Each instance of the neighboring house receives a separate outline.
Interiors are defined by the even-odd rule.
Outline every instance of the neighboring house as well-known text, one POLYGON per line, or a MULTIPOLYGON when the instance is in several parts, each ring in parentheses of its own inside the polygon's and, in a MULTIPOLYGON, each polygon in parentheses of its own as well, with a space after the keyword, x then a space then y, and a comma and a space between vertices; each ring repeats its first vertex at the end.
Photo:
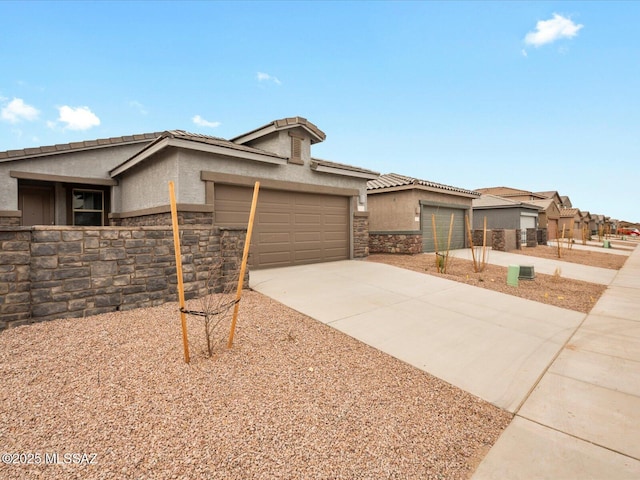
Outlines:
POLYGON ((524 243, 526 240, 526 229, 538 229, 538 217, 541 207, 520 201, 489 194, 482 194, 480 198, 474 199, 472 203, 474 215, 473 226, 474 229, 482 229, 484 225, 484 219, 486 216, 488 229, 500 229, 513 230, 520 229, 524 243))
POLYGON ((586 235, 587 239, 589 239, 591 235, 591 228, 592 216, 589 211, 581 211, 581 239, 582 235, 586 235))
POLYGON ((434 238, 433 219, 435 214, 438 250, 444 250, 447 246, 452 213, 454 217, 450 248, 463 248, 468 245, 465 216, 469 216, 469 221, 472 225, 472 200, 481 196, 477 192, 402 175, 391 173, 369 181, 367 187, 369 218, 370 252, 375 253, 409 253, 432 252, 436 249, 434 238))
POLYGON ((564 208, 573 208, 572 204, 569 197, 567 196, 561 196, 561 207, 564 208))
POLYGON ((282 266, 361 257, 368 254, 367 181, 378 177, 378 172, 311 157, 311 146, 326 139, 324 132, 303 117, 292 117, 274 121, 230 140, 176 130, 157 133, 0 153, 0 219, 1 223, 19 225, 50 224, 95 226, 104 225, 154 225, 170 223, 168 181, 174 181, 179 214, 185 223, 207 223, 222 227, 246 227, 254 182, 261 181, 257 213, 253 231, 250 264, 253 268, 282 266))
POLYGON ((556 239, 558 236, 558 229, 560 214, 560 209, 554 198, 549 198, 542 200, 535 200, 528 202, 531 204, 540 207, 540 210, 538 214, 538 227, 547 229, 547 239, 556 239))
POLYGON ((562 197, 557 191, 546 191, 542 192, 535 192, 535 194, 543 197, 546 199, 551 199, 558 207, 559 208, 561 207, 563 202, 562 197))
POLYGON ((581 222, 582 216, 580 210, 576 208, 562 208, 560 211, 560 215, 558 229, 558 239, 564 235, 564 238, 581 238, 581 222))
POLYGON ((514 200, 524 201, 526 202, 534 200, 541 200, 547 198, 545 195, 524 190, 501 186, 501 187, 478 188, 476 191, 483 194, 489 194, 514 200))

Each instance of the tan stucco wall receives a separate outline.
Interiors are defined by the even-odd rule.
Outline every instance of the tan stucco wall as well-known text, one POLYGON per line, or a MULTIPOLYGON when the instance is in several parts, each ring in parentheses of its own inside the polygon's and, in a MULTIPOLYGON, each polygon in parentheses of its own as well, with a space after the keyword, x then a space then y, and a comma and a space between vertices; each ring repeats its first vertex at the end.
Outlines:
POLYGON ((368 206, 370 214, 369 219, 369 226, 370 232, 403 231, 416 231, 420 230, 420 216, 419 203, 413 191, 409 190, 368 195, 368 206))

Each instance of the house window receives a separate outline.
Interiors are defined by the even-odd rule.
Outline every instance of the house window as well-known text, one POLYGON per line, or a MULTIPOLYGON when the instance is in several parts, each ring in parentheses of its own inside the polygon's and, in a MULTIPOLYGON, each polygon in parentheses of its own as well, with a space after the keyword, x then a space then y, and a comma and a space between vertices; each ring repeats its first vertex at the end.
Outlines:
POLYGON ((73 206, 72 204, 73 225, 78 226, 104 226, 104 221, 103 209, 104 203, 104 192, 100 190, 73 189, 72 198, 73 206))

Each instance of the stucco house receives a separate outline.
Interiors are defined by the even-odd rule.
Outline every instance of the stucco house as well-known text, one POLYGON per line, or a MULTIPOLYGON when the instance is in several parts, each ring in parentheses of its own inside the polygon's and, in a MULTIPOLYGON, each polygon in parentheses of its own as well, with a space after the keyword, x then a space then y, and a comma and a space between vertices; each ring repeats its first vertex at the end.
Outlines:
POLYGON ((564 239, 570 238, 577 239, 581 239, 581 224, 582 216, 580 210, 577 208, 560 208, 560 216, 558 228, 558 238, 562 237, 564 231, 564 239))
POLYGON ((463 248, 468 245, 465 215, 469 216, 470 224, 473 220, 472 213, 472 200, 480 196, 477 192, 393 173, 389 173, 368 181, 367 186, 369 217, 369 245, 371 253, 406 253, 411 254, 435 251, 435 245, 432 219, 434 214, 436 221, 436 236, 438 243, 438 250, 446 249, 452 213, 454 218, 450 248, 463 248))
POLYGON ((538 215, 538 227, 543 228, 547 230, 547 239, 556 239, 558 235, 558 227, 560 215, 560 209, 553 197, 541 200, 534 200, 527 202, 540 208, 538 215))
POLYGON ((543 193, 537 193, 510 187, 501 186, 499 187, 489 187, 476 189, 476 191, 485 194, 489 194, 514 200, 524 201, 526 202, 534 200, 541 200, 547 198, 543 193))
POLYGON ((263 268, 362 257, 368 254, 367 181, 378 177, 378 173, 364 168, 313 158, 311 152, 312 145, 324 141, 327 135, 303 117, 291 117, 274 121, 229 140, 176 130, 42 147, 0 152, 0 225, 71 225, 82 226, 170 224, 168 182, 174 180, 180 220, 187 223, 206 223, 218 226, 246 226, 254 182, 261 181, 261 187, 252 241, 251 268, 263 268))
POLYGON ((486 216, 488 229, 521 230, 521 243, 526 243, 526 237, 527 229, 538 229, 538 217, 541 207, 521 201, 489 194, 483 194, 478 198, 474 199, 472 203, 474 212, 473 229, 482 229, 484 225, 484 219, 486 216))

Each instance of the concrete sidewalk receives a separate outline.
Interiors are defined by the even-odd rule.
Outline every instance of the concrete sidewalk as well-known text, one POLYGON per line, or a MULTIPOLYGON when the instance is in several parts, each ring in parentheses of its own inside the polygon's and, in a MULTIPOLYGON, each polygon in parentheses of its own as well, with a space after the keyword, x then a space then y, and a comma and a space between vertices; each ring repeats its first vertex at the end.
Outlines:
POLYGON ((516 412, 516 416, 475 472, 473 480, 546 478, 554 479, 640 479, 640 249, 636 249, 614 279, 609 287, 545 373, 521 407, 516 412))
POLYGON ((587 315, 580 313, 404 269, 367 261, 344 261, 250 272, 250 287, 370 345, 455 385, 511 412, 516 412, 547 368, 587 315))
MULTIPOLYGON (((562 277, 574 279, 604 285, 609 285, 613 280, 618 272, 617 270, 589 266, 557 260, 530 256, 516 253, 488 250, 487 255, 487 259, 488 263, 507 267, 510 265, 533 265, 535 272, 544 274, 553 275, 558 267, 562 277)), ((454 259, 459 258, 468 260, 472 260, 471 248, 463 249, 452 250, 450 254, 454 259)))
MULTIPOLYGON (((629 256, 634 249, 636 245, 626 245, 626 242, 616 241, 610 240, 612 247, 608 248, 603 248, 603 242, 588 241, 586 245, 579 243, 573 244, 571 248, 577 250, 583 250, 618 255, 629 256)), ((557 242, 554 240, 548 242, 548 247, 557 247, 557 242)), ((561 243, 563 249, 565 247, 565 243, 561 243)))

